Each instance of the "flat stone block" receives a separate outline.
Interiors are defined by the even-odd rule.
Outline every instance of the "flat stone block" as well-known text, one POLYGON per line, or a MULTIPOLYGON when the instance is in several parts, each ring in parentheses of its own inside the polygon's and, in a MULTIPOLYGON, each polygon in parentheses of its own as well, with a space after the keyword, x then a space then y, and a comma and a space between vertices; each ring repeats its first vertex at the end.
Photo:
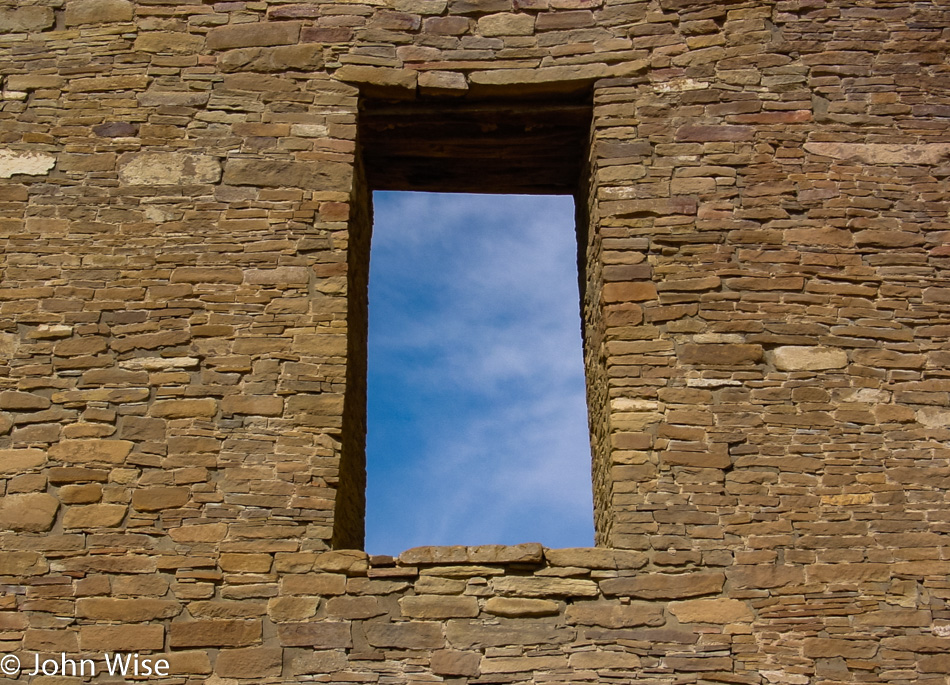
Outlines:
POLYGON ((252 22, 223 26, 212 29, 207 35, 207 46, 214 50, 234 48, 265 46, 290 45, 296 43, 299 37, 301 24, 297 22, 252 22))

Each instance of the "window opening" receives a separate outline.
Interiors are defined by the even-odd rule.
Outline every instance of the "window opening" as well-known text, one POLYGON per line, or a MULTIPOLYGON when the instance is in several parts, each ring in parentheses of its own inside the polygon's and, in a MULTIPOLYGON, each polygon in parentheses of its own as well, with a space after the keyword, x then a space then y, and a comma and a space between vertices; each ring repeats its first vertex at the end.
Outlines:
MULTIPOLYGON (((394 554, 417 545, 541 542, 550 546, 591 545, 591 444, 594 452, 594 473, 603 474, 601 434, 588 434, 587 415, 600 427, 599 322, 590 318, 594 292, 587 292, 586 266, 598 239, 587 232, 591 174, 589 142, 593 126, 591 85, 578 83, 569 88, 475 87, 464 98, 421 94, 409 99, 392 99, 370 88, 360 96, 357 137, 358 154, 348 233, 347 376, 332 542, 334 548, 362 547, 373 553, 394 554), (558 324, 573 332, 575 350, 560 357, 577 383, 569 389, 558 387, 559 371, 530 378, 511 359, 522 359, 523 366, 544 368, 542 361, 551 342, 545 332, 520 343, 491 342, 514 351, 465 362, 463 353, 487 324, 456 319, 452 329, 433 334, 412 307, 428 300, 441 303, 450 290, 474 291, 485 284, 514 292, 510 283, 501 288, 491 277, 496 264, 458 266, 445 256, 393 261, 396 276, 385 276, 386 251, 410 248, 408 235, 437 235, 434 246, 452 246, 473 257, 484 246, 491 259, 509 264, 503 275, 534 273, 550 250, 560 253, 564 266, 544 268, 557 272, 563 286, 546 283, 547 296, 573 286, 569 293, 554 298, 569 312, 558 324), (510 364, 509 375, 487 382, 488 387, 508 385, 529 393, 530 398, 513 396, 507 407, 484 394, 465 397, 461 390, 484 387, 489 376, 480 366, 489 362, 510 364), (523 471, 477 463, 485 445, 523 471), (566 398, 576 406, 571 413, 576 437, 566 438, 567 423, 555 405, 566 398), (551 455, 573 442, 577 452, 570 472, 551 455), (449 284, 427 284, 410 294, 406 278, 440 276, 449 284), (397 390, 389 382, 419 383, 426 375, 448 385, 397 390), (420 417, 430 424, 397 438, 392 428, 420 417), (407 356, 385 373, 386 344, 407 356), (480 409, 479 421, 464 427, 457 419, 461 409, 480 409), (521 494, 497 496, 507 479, 525 485, 521 494), (436 355, 419 341, 456 342, 436 355), (385 322, 386 298, 400 305, 393 321, 385 322), (412 522, 405 515, 416 502, 427 506, 412 522), (425 393, 435 400, 432 409, 420 409, 416 403, 425 393), (441 356, 456 364, 441 371, 431 364, 441 356), (582 357, 579 310, 585 307, 584 350, 582 357), (466 503, 483 507, 480 513, 458 514, 466 503), (534 520, 532 534, 509 527, 534 520), (550 484, 560 474, 577 489, 550 484), (426 362, 419 374, 405 371, 419 361, 426 362), (377 463, 385 455, 394 466, 391 472, 377 463), (585 403, 583 365, 590 379, 585 403), (426 481, 436 483, 433 493, 422 492, 426 481), (538 467, 541 452, 546 453, 546 465, 538 467), (569 197, 575 200, 574 225, 569 197), (374 192, 376 223, 372 228, 374 192)), ((506 315, 498 305, 478 302, 484 313, 511 323, 523 318, 528 296, 524 295, 506 315)), ((468 315, 473 306, 447 305, 451 314, 468 315)), ((601 511, 605 497, 600 488, 595 504, 601 511)), ((429 320, 446 321, 446 315, 428 314, 429 320)))
POLYGON ((375 192, 369 286, 369 315, 366 551, 393 555, 416 545, 543 543, 551 547, 588 546, 593 543, 590 453, 578 300, 577 251, 571 197, 375 192))

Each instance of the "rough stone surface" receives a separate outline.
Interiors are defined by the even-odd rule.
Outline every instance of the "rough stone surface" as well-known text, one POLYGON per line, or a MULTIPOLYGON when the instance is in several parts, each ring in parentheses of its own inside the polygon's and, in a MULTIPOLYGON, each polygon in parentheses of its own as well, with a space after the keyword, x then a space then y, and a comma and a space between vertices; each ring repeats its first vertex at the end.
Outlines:
POLYGON ((670 612, 677 618, 680 623, 707 623, 722 624, 740 622, 750 622, 754 617, 753 612, 745 602, 732 599, 699 599, 671 603, 670 612))
POLYGON ((279 647, 252 647, 240 649, 221 650, 215 663, 215 673, 222 678, 258 678, 279 676, 281 671, 283 652, 279 647))
POLYGON ((698 572, 685 574, 668 574, 664 573, 642 574, 637 577, 609 579, 602 582, 601 586, 607 595, 624 595, 648 599, 674 599, 713 594, 721 591, 726 578, 721 572, 698 572))
POLYGON ((297 42, 300 32, 300 24, 296 22, 266 23, 247 23, 235 24, 213 28, 208 34, 207 43, 210 48, 218 50, 223 49, 262 46, 289 45, 297 42))
POLYGON ((122 651, 167 655, 176 682, 288 684, 302 682, 473 683, 942 683, 950 670, 946 527, 950 481, 950 249, 946 2, 500 0, 408 0, 318 3, 69 0, 7 3, 0 11, 0 233, 0 631, 5 652, 83 654, 122 651), (373 191, 381 189, 575 194, 597 548, 545 549, 539 544, 417 547, 394 559, 363 553, 366 303, 373 191))
POLYGON ((34 449, 10 449, 8 450, 0 450, 0 475, 11 476, 32 471, 38 467, 43 466, 47 461, 47 456, 42 450, 34 449))
POLYGON ((152 53, 189 54, 199 50, 204 42, 201 36, 179 35, 160 32, 141 33, 136 39, 133 45, 134 50, 152 53))
POLYGON ((552 615, 559 614, 559 606, 555 601, 540 599, 525 599, 502 597, 491 597, 485 602, 484 609, 489 614, 513 618, 552 615))
POLYGON ((74 440, 64 440, 55 444, 49 448, 49 457, 54 460, 69 463, 97 463, 119 464, 123 462, 132 450, 134 443, 127 440, 103 439, 78 439, 74 440))
POLYGON ((54 14, 52 8, 36 5, 28 5, 7 9, 0 10, 0 31, 12 33, 39 31, 50 28, 55 23, 54 14))
POLYGON ((114 649, 118 652, 142 652, 154 650, 159 650, 163 648, 165 631, 163 625, 87 625, 81 627, 79 633, 79 645, 84 651, 99 652, 114 649))
POLYGON ((134 4, 127 0, 71 0, 66 3, 65 20, 66 27, 87 24, 102 24, 116 22, 127 22, 132 19, 134 11, 134 4))
POLYGON ((230 50, 220 55, 218 62, 223 72, 250 72, 273 73, 295 70, 309 71, 322 68, 324 61, 322 44, 314 43, 273 47, 255 47, 230 50))
POLYGON ((820 347, 794 346, 783 346, 775 349, 774 354, 774 362, 776 369, 784 371, 794 371, 834 369, 844 368, 848 362, 847 353, 843 350, 839 350, 820 347))
POLYGON ((217 182, 221 176, 221 167, 217 160, 208 156, 204 156, 175 153, 154 152, 123 156, 119 163, 119 180, 130 185, 160 185, 205 184, 217 182))
POLYGON ((10 178, 17 175, 39 176, 48 174, 56 162, 56 156, 47 153, 15 150, 0 150, 0 178, 10 178))
POLYGON ((812 142, 804 144, 804 148, 807 152, 843 160, 872 164, 893 165, 897 164, 918 165, 934 165, 950 160, 950 143, 910 144, 905 145, 880 143, 863 144, 859 143, 821 142, 812 142))
POLYGON ((29 494, 8 494, 0 500, 0 530, 36 533, 48 531, 53 525, 59 506, 58 500, 51 495, 43 493, 31 493, 29 494))
POLYGON ((478 603, 475 597, 422 596, 402 598, 399 603, 403 615, 411 618, 422 619, 445 619, 455 617, 473 617, 478 615, 479 611, 478 603))
POLYGON ((127 506, 119 504, 91 504, 83 506, 71 506, 65 513, 63 517, 63 527, 69 529, 111 528, 120 526, 124 519, 127 511, 127 506))

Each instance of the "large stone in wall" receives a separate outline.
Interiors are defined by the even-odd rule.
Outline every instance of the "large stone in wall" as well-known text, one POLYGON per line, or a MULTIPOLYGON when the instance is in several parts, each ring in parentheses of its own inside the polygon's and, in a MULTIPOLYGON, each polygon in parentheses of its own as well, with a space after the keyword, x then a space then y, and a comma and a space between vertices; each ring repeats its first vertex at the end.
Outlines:
POLYGON ((736 599, 719 598, 715 599, 703 599, 674 602, 670 603, 670 610, 680 623, 700 623, 725 624, 739 622, 750 622, 753 618, 753 614, 747 603, 736 599))
POLYGON ((843 350, 824 347, 810 346, 782 346, 775 349, 773 353, 773 362, 778 370, 787 371, 836 369, 845 367, 848 363, 847 353, 843 350))
POLYGON ((825 142, 810 142, 803 145, 806 151, 815 154, 843 160, 868 164, 878 164, 895 165, 902 164, 925 165, 936 165, 950 159, 950 143, 909 144, 859 143, 825 142))
POLYGON ((342 163, 320 162, 312 163, 273 159, 232 159, 227 161, 222 182, 229 185, 246 185, 262 187, 291 187, 326 190, 348 190, 352 173, 352 166, 342 163))
POLYGON ((283 72, 289 70, 305 70, 309 71, 319 69, 323 66, 323 45, 314 43, 273 47, 254 47, 230 50, 220 55, 217 63, 223 72, 283 72))
POLYGON ((85 651, 93 651, 102 652, 112 650, 127 652, 150 650, 162 650, 165 634, 163 625, 85 625, 80 628, 80 646, 85 651))
POLYGON ((251 647, 247 648, 223 650, 219 652, 215 664, 215 670, 218 676, 224 678, 248 678, 279 677, 281 673, 283 650, 278 647, 251 647))
POLYGON ((340 80, 346 82, 385 88, 414 89, 417 84, 417 72, 407 69, 400 69, 362 65, 346 65, 335 71, 335 76, 340 80))
POLYGON ((938 407, 926 407, 916 411, 916 421, 927 428, 950 428, 950 410, 938 407))
POLYGON ((8 9, 0 9, 0 33, 12 33, 38 31, 46 29, 52 26, 55 20, 53 10, 49 7, 34 5, 29 5, 8 9))
POLYGON ((178 601, 172 600, 149 598, 128 599, 108 597, 85 597, 77 600, 76 609, 77 617, 103 621, 142 622, 174 617, 181 613, 183 607, 178 601))
POLYGON ((547 645, 560 644, 571 641, 574 632, 564 627, 541 621, 515 620, 495 624, 481 623, 465 619, 457 619, 446 622, 446 636, 450 645, 457 649, 482 649, 486 647, 501 647, 517 645, 529 645, 542 644, 547 645))
POLYGON ((30 152, 10 150, 0 150, 0 178, 9 178, 17 174, 35 176, 48 174, 57 161, 54 155, 41 152, 30 152))
POLYGON ((134 10, 134 4, 128 0, 70 0, 66 3, 65 20, 66 26, 73 26, 85 24, 96 24, 131 21, 134 10))
POLYGON ((12 358, 16 353, 19 346, 19 339, 16 335, 9 333, 0 333, 0 357, 8 359, 12 358))
POLYGON ((169 647, 239 647, 251 645, 261 641, 261 620, 235 620, 203 620, 178 623, 173 623, 170 628, 169 637, 169 647))
POLYGON ((69 507, 63 517, 63 527, 67 529, 78 529, 112 527, 118 527, 125 518, 127 507, 121 504, 88 504, 90 505, 69 507))
POLYGON ((458 617, 474 617, 478 615, 479 610, 476 598, 463 596, 424 595, 405 597, 399 600, 400 609, 404 616, 419 619, 444 619, 458 617))
POLYGON ((49 457, 54 460, 70 463, 89 463, 93 462, 115 464, 121 464, 132 450, 133 443, 126 440, 92 439, 75 439, 73 440, 64 440, 53 445, 49 450, 49 457))
POLYGON ((739 365, 759 362, 763 354, 761 345, 747 344, 713 343, 692 343, 681 345, 679 352, 679 359, 681 363, 703 365, 739 365))
POLYGON ((535 18, 532 14, 518 14, 507 12, 500 12, 479 18, 477 24, 477 30, 479 34, 486 37, 495 36, 526 36, 534 34, 535 18))
POLYGON ((297 43, 300 32, 301 24, 297 22, 259 22, 257 23, 247 23, 233 24, 212 29, 208 34, 207 41, 208 46, 213 49, 221 49, 264 46, 289 45, 297 43))
POLYGON ((569 624, 573 624, 611 628, 622 628, 646 625, 658 626, 664 624, 663 605, 644 603, 622 604, 615 601, 599 601, 597 602, 583 602, 570 605, 565 612, 566 619, 569 624))
POLYGON ((552 615, 556 615, 559 611, 559 604, 552 600, 503 597, 491 597, 486 602, 484 608, 485 612, 498 616, 513 618, 535 617, 552 615))
POLYGON ((210 98, 210 94, 206 93, 189 91, 170 91, 152 89, 142 93, 139 93, 136 97, 140 105, 147 107, 167 105, 168 106, 198 106, 206 104, 210 98))
POLYGON ((27 551, 15 552, 17 551, 5 551, 0 557, 0 575, 7 576, 21 576, 40 575, 45 573, 49 570, 49 565, 46 559, 37 552, 27 551))
POLYGON ((679 574, 665 574, 657 573, 638 576, 606 579, 600 583, 603 593, 608 596, 624 595, 652 600, 661 599, 676 599, 720 593, 725 583, 725 576, 722 572, 711 571, 709 572, 695 572, 679 574))
POLYGON ((30 471, 37 467, 44 465, 47 459, 46 454, 43 450, 35 449, 6 449, 0 451, 0 475, 7 476, 17 475, 26 472, 30 471))
POLYGON ((152 53, 193 54, 199 51, 205 42, 202 36, 179 32, 172 32, 156 31, 154 32, 139 33, 132 48, 137 51, 152 53))
POLYGON ((21 494, 7 495, 0 499, 0 530, 9 530, 21 532, 44 532, 51 529, 59 507, 59 501, 51 495, 44 493, 21 494))
POLYGON ((119 159, 119 178, 121 182, 130 185, 167 185, 214 184, 221 178, 221 169, 219 161, 208 155, 194 155, 170 152, 147 152, 143 153, 128 153, 119 159))

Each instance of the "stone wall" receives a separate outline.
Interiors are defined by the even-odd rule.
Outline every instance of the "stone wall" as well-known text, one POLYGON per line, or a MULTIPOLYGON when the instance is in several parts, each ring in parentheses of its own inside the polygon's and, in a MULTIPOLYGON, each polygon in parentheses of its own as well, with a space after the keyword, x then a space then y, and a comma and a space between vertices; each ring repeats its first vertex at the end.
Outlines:
MULTIPOLYGON (((56 0, 0 6, 0 552, 0 650, 31 660, 34 653, 83 657, 128 650, 169 659, 173 681, 552 683, 559 682, 946 683, 950 672, 948 497, 950 486, 950 259, 947 179, 950 174, 950 8, 943 2, 620 0, 392 0, 191 4, 168 0, 56 0), (362 554, 365 323, 372 170, 364 174, 360 116, 370 103, 394 102, 432 114, 461 103, 522 109, 539 102, 590 107, 584 154, 534 191, 576 186, 598 549, 549 551, 538 546, 416 549, 395 560, 362 554)), ((471 173, 472 192, 499 183, 471 173)))

